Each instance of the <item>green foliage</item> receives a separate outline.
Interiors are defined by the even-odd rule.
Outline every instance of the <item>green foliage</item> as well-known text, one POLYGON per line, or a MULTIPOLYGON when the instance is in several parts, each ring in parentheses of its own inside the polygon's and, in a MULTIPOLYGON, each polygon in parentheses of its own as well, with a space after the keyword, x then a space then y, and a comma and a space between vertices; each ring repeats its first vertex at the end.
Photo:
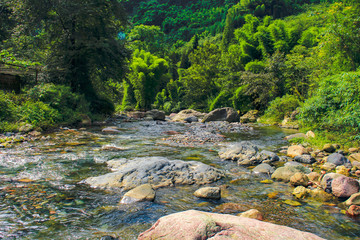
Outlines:
POLYGON ((54 126, 54 124, 60 121, 61 117, 60 113, 56 110, 52 108, 47 104, 40 101, 35 102, 30 100, 24 103, 20 106, 19 111, 20 121, 32 124, 33 126, 43 128, 48 128, 54 126))
POLYGON ((210 43, 206 43, 201 47, 199 47, 189 56, 191 64, 192 64, 190 68, 183 71, 180 77, 180 80, 183 81, 186 89, 186 93, 185 98, 186 104, 190 105, 194 103, 198 108, 203 108, 207 105, 206 101, 209 96, 215 95, 220 86, 219 82, 217 81, 220 73, 220 64, 221 54, 220 49, 215 45, 210 43))
POLYGON ((245 70, 253 73, 259 73, 263 72, 265 68, 265 64, 261 61, 255 60, 255 61, 247 63, 245 67, 245 70))
POLYGON ((26 47, 30 49, 34 48, 37 54, 42 51, 46 54, 39 55, 47 70, 44 76, 49 82, 67 84, 71 86, 72 91, 80 93, 85 95, 87 101, 91 102, 92 110, 99 109, 100 104, 103 100, 99 98, 94 87, 93 81, 107 81, 109 78, 118 79, 125 73, 126 60, 129 54, 125 46, 125 42, 118 39, 118 35, 119 31, 123 30, 126 23, 125 15, 121 4, 116 0, 110 0, 106 1, 98 0, 89 0, 85 1, 79 0, 52 1, 42 0, 15 0, 8 3, 13 11, 13 16, 16 20, 19 26, 18 32, 15 30, 13 39, 17 39, 15 34, 25 36, 23 43, 29 42, 33 44, 26 47))
POLYGON ((29 90, 27 94, 31 99, 35 101, 39 101, 43 102, 47 104, 52 108, 58 111, 61 115, 59 121, 72 123, 81 120, 81 114, 89 114, 90 112, 89 104, 85 100, 84 96, 71 92, 71 88, 66 86, 61 85, 47 84, 42 84, 34 87, 29 90))
POLYGON ((16 112, 16 107, 13 101, 9 98, 9 94, 6 94, 2 91, 0 91, 0 122, 3 121, 10 121, 14 120, 16 112))
POLYGON ((235 90, 233 97, 231 98, 232 102, 232 107, 237 110, 238 110, 242 113, 244 113, 252 109, 253 108, 252 105, 251 101, 248 95, 246 95, 246 92, 248 85, 244 85, 239 87, 235 90))
POLYGON ((136 109, 150 109, 153 102, 154 102, 157 92, 164 87, 169 80, 171 75, 168 74, 169 68, 168 62, 164 59, 155 56, 150 53, 143 50, 136 50, 133 54, 133 59, 130 65, 131 73, 130 71, 129 78, 130 82, 134 91, 134 95, 136 100, 136 109))
POLYGON ((350 73, 345 73, 326 78, 322 81, 318 90, 313 97, 307 99, 301 109, 300 120, 303 125, 307 127, 312 127, 319 130, 325 130, 349 132, 355 135, 354 137, 360 137, 360 72, 348 72, 350 73))
POLYGON ((298 98, 296 96, 290 95, 284 95, 286 96, 276 98, 276 99, 270 102, 269 106, 265 112, 264 116, 261 118, 273 122, 281 122, 284 118, 286 116, 290 116, 290 114, 300 106, 300 102, 298 98))
POLYGON ((213 99, 211 98, 208 99, 208 111, 211 111, 217 108, 225 107, 230 105, 230 98, 231 96, 228 90, 223 90, 214 98, 213 99))
POLYGON ((131 48, 135 50, 136 49, 144 50, 153 54, 161 56, 164 56, 164 52, 168 49, 166 49, 165 40, 165 36, 164 32, 161 31, 159 26, 150 26, 144 25, 140 24, 142 25, 135 26, 128 35, 128 39, 131 45, 131 48))
POLYGON ((183 84, 179 81, 175 81, 171 80, 167 83, 166 88, 165 88, 157 94, 153 106, 158 109, 164 110, 166 113, 177 112, 183 109, 183 105, 182 100, 184 96, 184 89, 183 84))
POLYGON ((343 2, 336 2, 328 10, 329 25, 321 41, 323 47, 321 53, 325 56, 326 60, 332 63, 333 67, 340 66, 340 70, 350 70, 354 71, 360 66, 360 34, 359 30, 360 26, 360 18, 359 14, 360 8, 360 4, 355 1, 347 1, 343 2))

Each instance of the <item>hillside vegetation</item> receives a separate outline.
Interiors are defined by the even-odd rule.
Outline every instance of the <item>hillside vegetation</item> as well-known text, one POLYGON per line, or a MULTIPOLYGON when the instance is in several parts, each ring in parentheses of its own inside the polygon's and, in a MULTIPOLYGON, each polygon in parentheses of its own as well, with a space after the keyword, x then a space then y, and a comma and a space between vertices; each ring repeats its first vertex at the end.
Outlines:
MULTIPOLYGON (((360 4, 354 0, 337 1, 313 0, 210 0, 206 1, 162 0, 113 0, 104 2, 99 0, 51 1, 18 0, 1 3, 0 7, 2 22, 0 33, 2 63, 41 67, 41 72, 36 83, 30 75, 22 97, 3 94, 0 107, 0 117, 10 112, 15 116, 25 106, 37 103, 36 109, 49 113, 55 124, 69 118, 55 115, 56 111, 62 114, 54 103, 63 95, 47 100, 30 94, 34 86, 45 91, 69 91, 69 108, 78 113, 73 121, 80 121, 83 115, 93 117, 102 114, 109 114, 113 111, 161 109, 168 113, 190 108, 205 111, 227 106, 234 108, 243 114, 252 109, 258 110, 263 114, 262 121, 268 123, 279 123, 294 111, 298 110, 297 120, 303 128, 317 131, 325 137, 331 133, 354 143, 359 142, 360 134, 359 100, 360 82, 360 16, 360 4), (84 99, 80 107, 75 99, 84 99), (56 85, 43 85, 49 83, 56 85)), ((15 118, 1 118, 3 131, 25 122, 35 123, 26 117, 16 123, 15 118)))

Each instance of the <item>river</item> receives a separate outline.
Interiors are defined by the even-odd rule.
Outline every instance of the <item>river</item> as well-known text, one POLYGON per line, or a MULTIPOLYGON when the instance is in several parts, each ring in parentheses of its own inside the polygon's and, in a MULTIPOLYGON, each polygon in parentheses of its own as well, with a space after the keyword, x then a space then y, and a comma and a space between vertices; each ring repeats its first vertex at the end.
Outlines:
POLYGON ((192 209, 213 212, 227 212, 220 207, 225 203, 235 203, 249 209, 256 208, 262 212, 266 221, 289 226, 297 229, 311 232, 327 239, 359 239, 360 233, 359 221, 346 216, 337 203, 325 203, 307 200, 299 202, 303 205, 296 207, 288 205, 283 202, 288 199, 295 200, 291 193, 294 188, 285 183, 277 182, 270 184, 259 183, 267 177, 250 174, 252 169, 240 167, 235 162, 221 161, 216 152, 228 144, 239 141, 252 141, 263 149, 277 151, 280 146, 288 144, 282 138, 294 131, 274 127, 256 126, 251 130, 228 134, 225 142, 192 146, 180 146, 169 144, 163 140, 169 131, 184 132, 189 126, 185 124, 165 122, 145 121, 128 122, 121 120, 115 120, 107 125, 119 128, 119 134, 105 133, 101 131, 105 126, 82 129, 63 129, 43 135, 40 139, 13 144, 10 148, 0 149, 0 239, 99 239, 104 236, 120 237, 120 239, 136 239, 139 233, 147 229, 160 217, 177 212, 192 209), (144 157, 157 156, 188 161, 200 161, 226 171, 227 177, 208 186, 222 186, 222 199, 210 201, 194 197, 193 192, 200 187, 195 185, 186 186, 164 187, 156 190, 156 198, 154 202, 144 202, 127 205, 117 205, 124 193, 119 191, 97 190, 79 182, 91 176, 97 176, 110 172, 105 163, 110 159, 144 157), (103 146, 121 147, 122 151, 102 151, 103 146))

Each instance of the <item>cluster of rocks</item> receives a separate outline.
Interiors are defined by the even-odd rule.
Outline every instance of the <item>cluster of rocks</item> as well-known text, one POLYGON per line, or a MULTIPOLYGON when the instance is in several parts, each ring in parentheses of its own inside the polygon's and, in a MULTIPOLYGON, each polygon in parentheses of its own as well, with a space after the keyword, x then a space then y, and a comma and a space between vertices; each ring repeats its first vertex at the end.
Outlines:
POLYGON ((360 174, 360 149, 354 148, 350 149, 347 154, 339 149, 339 144, 325 144, 321 150, 314 150, 311 148, 306 148, 301 145, 294 145, 284 149, 289 157, 293 158, 294 162, 289 162, 283 167, 276 169, 272 176, 273 179, 288 182, 296 187, 292 194, 297 198, 302 199, 310 197, 322 201, 331 201, 336 199, 344 203, 347 208, 347 213, 352 216, 356 216, 360 215, 360 201, 356 201, 360 196, 360 186, 358 178, 360 174), (311 170, 314 168, 320 168, 320 173, 311 170), (308 165, 311 169, 302 164, 308 165))
POLYGON ((133 120, 131 119, 140 120, 157 120, 164 121, 166 116, 164 111, 156 110, 158 109, 155 109, 145 112, 138 111, 128 112, 126 116, 127 116, 128 120, 133 120))
POLYGON ((0 148, 9 148, 15 144, 25 142, 32 141, 40 139, 41 132, 35 131, 35 130, 27 133, 9 133, 1 134, 0 137, 0 148))
POLYGON ((231 133, 238 133, 242 132, 251 131, 252 127, 238 123, 230 123, 225 121, 221 121, 223 122, 193 123, 187 127, 187 131, 183 133, 179 134, 175 134, 167 138, 163 139, 166 142, 171 145, 182 146, 195 146, 200 144, 215 143, 222 142, 227 138, 222 134, 231 133))
MULTIPOLYGON (((351 149, 347 159, 344 152, 338 150, 339 146, 335 144, 326 144, 322 150, 315 150, 298 145, 290 146, 286 148, 282 148, 282 152, 287 154, 288 159, 285 157, 280 158, 276 153, 268 151, 261 151, 259 147, 252 143, 247 141, 237 143, 219 151, 219 157, 224 160, 236 161, 239 165, 246 166, 255 166, 251 171, 258 174, 265 174, 278 181, 288 182, 295 187, 293 194, 296 198, 301 198, 311 197, 321 201, 329 201, 337 199, 343 201, 350 199, 345 202, 348 209, 348 214, 354 216, 360 214, 360 201, 352 201, 352 199, 360 199, 360 187, 358 179, 360 167, 360 153, 359 149, 351 149), (274 164, 283 158, 286 162, 283 166, 275 169, 274 164), (320 168, 321 174, 312 170, 320 168)), ((300 137, 299 133, 296 137, 300 137)))

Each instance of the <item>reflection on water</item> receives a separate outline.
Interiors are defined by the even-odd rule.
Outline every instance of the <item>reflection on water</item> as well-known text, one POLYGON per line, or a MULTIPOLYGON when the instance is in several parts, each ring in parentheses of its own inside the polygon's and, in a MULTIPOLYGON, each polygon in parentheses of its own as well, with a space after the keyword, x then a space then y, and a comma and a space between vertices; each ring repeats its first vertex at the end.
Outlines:
POLYGON ((226 134, 228 138, 226 143, 195 147, 180 147, 170 146, 162 141, 168 131, 185 132, 187 125, 174 123, 140 122, 115 122, 114 125, 121 129, 119 134, 102 133, 99 127, 82 131, 74 130, 66 130, 48 134, 47 139, 22 143, 8 149, 1 149, 0 160, 0 238, 9 239, 98 239, 106 235, 128 239, 136 239, 137 235, 148 228, 161 216, 190 209, 205 211, 219 211, 222 203, 236 203, 248 208, 256 208, 264 213, 265 220, 312 232, 327 239, 355 239, 360 233, 359 223, 343 214, 341 209, 335 205, 326 205, 318 202, 304 201, 300 207, 293 207, 284 203, 286 199, 294 200, 291 194, 293 188, 283 183, 263 184, 259 182, 265 178, 252 175, 250 170, 238 166, 232 162, 223 162, 217 156, 217 150, 236 141, 252 141, 263 149, 274 150, 286 143, 281 139, 294 131, 271 127, 254 127, 254 130, 241 133, 226 134), (123 193, 95 190, 77 183, 87 177, 100 175, 108 172, 105 162, 112 159, 121 158, 148 157, 146 156, 162 156, 171 159, 198 161, 224 169, 229 177, 210 185, 222 187, 222 200, 210 201, 197 199, 192 194, 199 186, 178 186, 158 189, 155 202, 148 202, 129 205, 117 205, 123 193), (107 151, 103 149, 104 145, 121 149, 117 151, 107 151))

